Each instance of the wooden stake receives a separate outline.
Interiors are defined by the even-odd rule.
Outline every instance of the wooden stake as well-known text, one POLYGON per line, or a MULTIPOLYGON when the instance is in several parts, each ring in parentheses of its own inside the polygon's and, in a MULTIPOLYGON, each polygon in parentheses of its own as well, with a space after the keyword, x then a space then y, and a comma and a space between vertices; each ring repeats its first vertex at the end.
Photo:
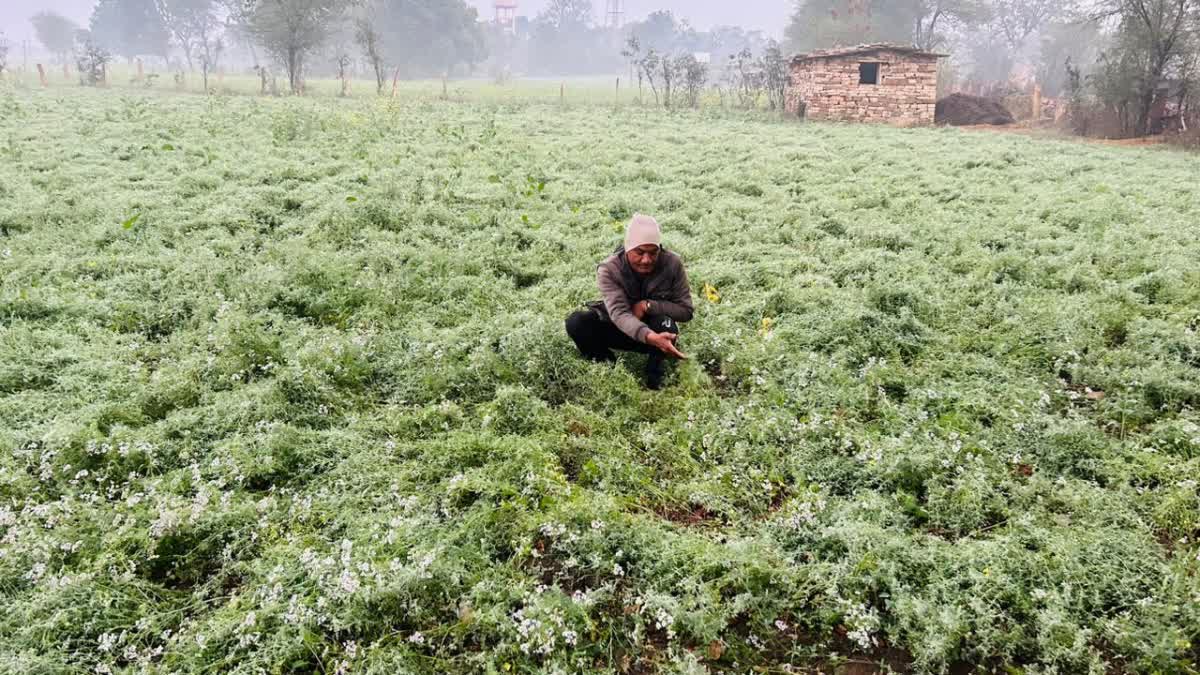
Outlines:
POLYGON ((560 105, 562 105, 565 101, 565 82, 560 84, 560 105))
POLYGON ((621 78, 617 76, 616 80, 615 99, 615 104, 619 105, 620 101, 619 96, 620 98, 620 84, 621 78))
POLYGON ((1042 113, 1042 95, 1040 84, 1035 83, 1032 101, 1032 117, 1035 124, 1041 119, 1042 113))
POLYGON ((38 73, 41 87, 46 88, 48 85, 45 70, 42 63, 38 63, 37 66, 38 73))
POLYGON ((144 69, 142 60, 139 57, 136 61, 136 66, 137 70, 136 81, 140 83, 144 81, 144 69))
POLYGON ((391 97, 395 100, 397 93, 398 80, 400 69, 401 68, 397 67, 394 74, 393 80, 393 84, 391 97))

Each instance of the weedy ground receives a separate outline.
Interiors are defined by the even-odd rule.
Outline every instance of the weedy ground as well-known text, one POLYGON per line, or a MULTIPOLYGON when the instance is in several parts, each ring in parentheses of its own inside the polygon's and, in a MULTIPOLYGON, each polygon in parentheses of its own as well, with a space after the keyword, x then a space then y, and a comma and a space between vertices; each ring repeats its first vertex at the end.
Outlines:
POLYGON ((1200 654, 1200 271, 1200 158, 1148 149, 1110 148, 941 129, 913 130, 777 122, 758 115, 601 107, 211 97, 10 89, 0 95, 0 672, 337 673, 696 672, 833 668, 849 662, 919 672, 1195 672, 1200 654), (660 217, 668 246, 686 260, 699 311, 681 338, 689 355, 660 394, 640 387, 641 356, 602 366, 580 361, 562 330, 564 316, 595 295, 594 266, 620 242, 622 224, 637 210, 660 217))

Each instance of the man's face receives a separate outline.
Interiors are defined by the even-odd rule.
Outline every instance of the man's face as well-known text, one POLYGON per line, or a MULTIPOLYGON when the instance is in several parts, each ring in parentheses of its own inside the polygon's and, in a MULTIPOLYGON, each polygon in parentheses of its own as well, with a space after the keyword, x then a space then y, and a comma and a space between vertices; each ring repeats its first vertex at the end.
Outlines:
POLYGON ((648 275, 652 273, 655 267, 660 251, 658 246, 651 244, 646 244, 627 251, 627 258, 632 269, 637 273, 643 275, 648 275))

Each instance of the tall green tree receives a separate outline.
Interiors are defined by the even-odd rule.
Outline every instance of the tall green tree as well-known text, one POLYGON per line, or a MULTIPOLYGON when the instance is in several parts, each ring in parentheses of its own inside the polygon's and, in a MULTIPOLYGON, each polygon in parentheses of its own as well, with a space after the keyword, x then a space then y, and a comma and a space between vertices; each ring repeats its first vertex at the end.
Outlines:
POLYGON ((936 48, 942 43, 948 28, 975 25, 988 16, 988 6, 981 0, 797 0, 795 11, 785 33, 788 48, 801 51, 876 42, 887 42, 916 45, 928 49, 936 48))
POLYGON ((79 26, 69 19, 62 15, 52 11, 40 11, 32 16, 30 20, 34 28, 37 39, 46 49, 57 57, 60 62, 67 63, 67 56, 74 50, 75 38, 79 26))
POLYGON ((631 26, 631 32, 638 37, 639 41, 648 48, 654 48, 660 52, 669 53, 674 52, 681 41, 684 28, 670 11, 662 10, 650 13, 643 21, 631 26))
POLYGON ((618 59, 620 37, 609 30, 594 25, 594 8, 590 0, 555 0, 533 21, 531 44, 531 70, 544 74, 588 74, 617 72, 622 62, 618 59))
POLYGON ((1036 78, 1046 96, 1056 97, 1066 92, 1068 83, 1067 63, 1080 64, 1090 64, 1095 62, 1099 48, 1103 43, 1099 27, 1095 22, 1081 21, 1054 22, 1040 32, 1039 49, 1036 67, 1036 78))
POLYGON ((345 0, 247 0, 242 4, 250 34, 271 54, 282 62, 288 74, 290 90, 297 94, 302 93, 304 68, 310 55, 324 45, 336 31, 341 30, 349 5, 345 0))
POLYGON ((165 59, 169 56, 170 34, 154 0, 99 0, 91 15, 89 25, 92 39, 100 46, 115 54, 129 58, 147 54, 159 56, 165 59))
POLYGON ((472 68, 486 58, 485 36, 479 22, 477 11, 462 0, 374 0, 368 14, 370 27, 379 35, 383 60, 410 76, 447 74, 460 65, 472 68))

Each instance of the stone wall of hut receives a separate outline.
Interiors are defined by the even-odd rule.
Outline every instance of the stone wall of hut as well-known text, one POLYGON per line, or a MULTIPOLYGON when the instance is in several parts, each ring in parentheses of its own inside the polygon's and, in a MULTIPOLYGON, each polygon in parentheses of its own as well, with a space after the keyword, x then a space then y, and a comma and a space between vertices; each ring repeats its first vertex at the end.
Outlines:
POLYGON ((793 115, 803 113, 808 119, 833 121, 886 123, 901 126, 933 125, 937 91, 937 57, 879 51, 795 61, 791 66, 791 86, 787 93, 786 108, 793 115), (879 63, 879 84, 860 84, 860 67, 861 63, 879 63))

